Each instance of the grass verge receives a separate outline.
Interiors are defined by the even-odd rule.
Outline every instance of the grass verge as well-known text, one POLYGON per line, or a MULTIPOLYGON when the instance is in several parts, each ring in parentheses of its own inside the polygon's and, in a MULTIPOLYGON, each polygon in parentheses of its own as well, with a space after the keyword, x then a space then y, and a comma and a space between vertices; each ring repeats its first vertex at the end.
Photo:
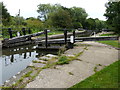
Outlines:
POLYGON ((102 34, 99 36, 116 36, 116 34, 112 33, 110 34, 102 34))
POLYGON ((115 40, 111 40, 109 41, 97 41, 97 42, 110 45, 117 48, 120 48, 120 46, 119 41, 115 40))
POLYGON ((68 89, 69 90, 73 89, 74 88, 118 88, 119 85, 120 87, 120 80, 117 79, 120 79, 120 76, 118 76, 118 67, 120 63, 120 59, 119 61, 117 61, 101 70, 102 71, 97 72, 93 75, 89 77, 81 82, 80 82, 77 84, 68 89))

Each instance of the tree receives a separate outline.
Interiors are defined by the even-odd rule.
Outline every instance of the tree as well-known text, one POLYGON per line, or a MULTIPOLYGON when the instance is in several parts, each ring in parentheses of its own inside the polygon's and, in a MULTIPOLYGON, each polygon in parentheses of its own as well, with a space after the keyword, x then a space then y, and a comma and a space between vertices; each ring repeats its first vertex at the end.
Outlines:
POLYGON ((38 10, 36 11, 40 14, 39 17, 40 19, 45 21, 46 20, 47 20, 49 13, 57 11, 60 7, 61 9, 61 5, 57 4, 53 5, 49 4, 39 4, 38 6, 38 10))
POLYGON ((106 16, 107 20, 107 23, 112 30, 114 30, 114 32, 119 34, 120 36, 120 1, 118 2, 114 2, 108 1, 110 2, 106 3, 106 9, 107 7, 106 11, 107 12, 103 15, 106 16))
POLYGON ((72 18, 71 20, 69 12, 66 11, 62 9, 59 9, 59 10, 55 12, 50 14, 49 16, 49 20, 48 18, 49 22, 51 22, 52 26, 56 27, 57 28, 70 28, 72 25, 72 18))
POLYGON ((11 16, 11 20, 10 24, 13 25, 19 26, 22 25, 27 25, 25 23, 25 19, 21 16, 20 18, 17 14, 16 16, 11 16))
POLYGON ((95 20, 92 18, 88 18, 86 21, 86 28, 90 30, 95 30, 96 26, 95 20))
POLYGON ((27 18, 25 22, 26 22, 27 26, 27 27, 31 28, 35 31, 38 31, 43 28, 43 24, 42 21, 41 21, 38 19, 31 17, 29 18, 27 18))
POLYGON ((106 28, 106 24, 105 21, 100 20, 97 18, 93 20, 95 20, 96 27, 94 27, 98 30, 103 30, 101 29, 106 28))
POLYGON ((8 11, 4 5, 3 2, 0 2, 0 11, 1 9, 0 14, 1 15, 3 16, 0 16, 2 18, 0 20, 2 20, 2 24, 6 26, 7 25, 9 24, 10 20, 10 13, 9 15, 8 11))
POLYGON ((85 20, 86 20, 86 18, 87 18, 88 14, 86 13, 85 9, 79 7, 72 7, 72 8, 70 8, 69 13, 70 13, 72 20, 73 23, 73 27, 76 28, 76 26, 79 27, 80 27, 79 24, 82 24, 81 26, 83 26, 84 28, 85 20), (78 26, 76 24, 78 24, 78 26), (75 24, 75 23, 77 23, 75 24), (78 23, 80 23, 78 24, 78 23))
POLYGON ((73 23, 73 28, 78 29, 79 28, 83 28, 82 24, 79 22, 73 22, 72 25, 73 23))

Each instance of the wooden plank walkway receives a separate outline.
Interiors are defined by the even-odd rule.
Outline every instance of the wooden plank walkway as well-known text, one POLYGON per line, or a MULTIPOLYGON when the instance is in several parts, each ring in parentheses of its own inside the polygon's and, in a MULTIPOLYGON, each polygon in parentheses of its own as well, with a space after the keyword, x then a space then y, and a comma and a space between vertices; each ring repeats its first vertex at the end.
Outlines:
POLYGON ((81 40, 84 41, 99 41, 112 40, 118 40, 120 38, 117 36, 101 36, 99 37, 79 37, 74 39, 77 41, 81 40))
MULTIPOLYGON (((99 41, 112 40, 118 40, 119 37, 117 36, 106 36, 102 37, 77 37, 75 38, 75 42, 86 41, 99 41)), ((49 41, 48 39, 48 44, 63 44, 64 43, 64 39, 50 39, 49 41)), ((40 44, 45 43, 45 40, 41 40, 43 41, 38 41, 35 43, 40 44)), ((71 39, 67 38, 67 42, 70 42, 70 40, 71 39)))
MULTIPOLYGON (((37 49, 40 49, 40 50, 58 50, 63 47, 60 45, 65 44, 67 46, 67 48, 70 48, 71 47, 70 40, 69 38, 67 39, 67 43, 65 44, 65 40, 64 39, 52 39, 52 40, 49 40, 47 41, 47 44, 45 40, 42 40, 42 41, 38 42, 38 46, 37 49), (52 46, 51 44, 59 44, 60 46, 55 46, 55 45, 52 46)), ((105 37, 78 37, 78 38, 75 38, 75 42, 80 42, 80 41, 105 41, 105 40, 118 40, 118 37, 115 36, 112 36, 112 37, 107 37, 105 36, 105 37)), ((73 47, 73 46, 72 47, 73 47)))

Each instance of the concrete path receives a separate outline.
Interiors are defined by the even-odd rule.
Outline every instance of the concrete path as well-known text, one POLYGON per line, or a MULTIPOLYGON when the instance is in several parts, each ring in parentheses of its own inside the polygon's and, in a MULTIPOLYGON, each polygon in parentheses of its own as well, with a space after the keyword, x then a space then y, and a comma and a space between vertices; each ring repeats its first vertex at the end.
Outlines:
POLYGON ((99 71, 100 70, 106 66, 113 63, 114 62, 118 60, 118 50, 115 49, 109 46, 102 44, 101 44, 94 42, 84 42, 80 43, 76 43, 77 45, 74 49, 70 49, 64 53, 67 55, 73 55, 78 53, 84 50, 83 54, 80 56, 79 57, 80 60, 79 61, 77 60, 71 61, 70 64, 63 65, 59 66, 61 65, 56 66, 56 69, 51 68, 47 69, 45 69, 42 71, 40 73, 36 78, 36 79, 28 84, 27 84, 26 88, 68 88, 85 79, 95 73, 95 71, 99 71), (84 46, 87 45, 89 46, 84 46), (86 47, 88 48, 85 48, 86 47))

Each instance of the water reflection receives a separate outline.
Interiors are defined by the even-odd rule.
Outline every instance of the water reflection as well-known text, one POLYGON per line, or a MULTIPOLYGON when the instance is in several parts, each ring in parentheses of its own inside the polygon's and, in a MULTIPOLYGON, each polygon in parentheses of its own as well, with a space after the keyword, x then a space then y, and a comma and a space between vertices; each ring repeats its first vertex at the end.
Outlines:
POLYGON ((50 53, 56 54, 56 50, 55 52, 50 52, 52 51, 49 52, 36 50, 36 46, 32 45, 27 45, 25 46, 21 46, 13 48, 7 49, 2 50, 2 56, 0 56, 0 61, 1 65, 0 65, 2 69, 2 71, 0 71, 1 74, 2 72, 1 76, 2 74, 2 82, 0 82, 0 84, 3 83, 11 77, 13 76, 25 68, 30 64, 32 60, 36 60, 42 55, 44 55, 50 53))

